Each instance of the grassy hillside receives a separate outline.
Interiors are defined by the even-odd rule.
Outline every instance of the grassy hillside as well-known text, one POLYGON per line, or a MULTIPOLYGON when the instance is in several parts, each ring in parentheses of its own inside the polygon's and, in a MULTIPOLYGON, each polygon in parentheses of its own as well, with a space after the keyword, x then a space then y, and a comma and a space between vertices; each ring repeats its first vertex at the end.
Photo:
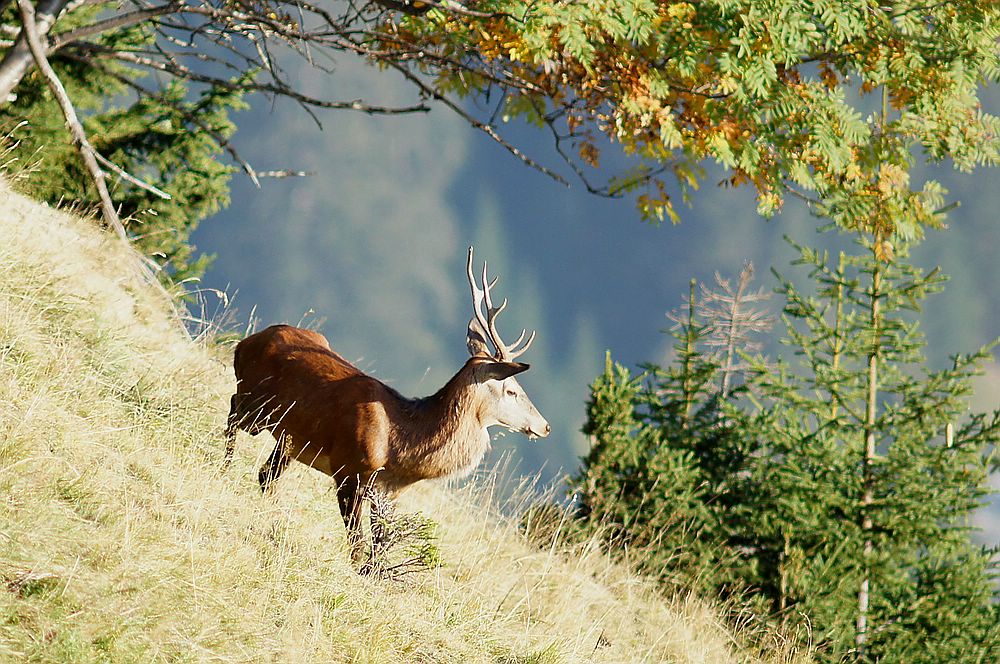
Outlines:
MULTIPOLYGON (((643 581, 610 562, 593 546, 529 546, 514 524, 496 515, 483 489, 426 486, 406 494, 400 509, 430 514, 439 524, 442 566, 395 583, 356 576, 347 563, 343 530, 329 479, 301 466, 292 467, 272 499, 259 496, 255 472, 268 437, 240 437, 237 462, 221 474, 222 430, 232 382, 227 353, 186 337, 163 295, 138 277, 137 257, 87 223, 21 198, 0 183, 0 490, 0 660, 53 662, 248 661, 319 662, 703 662, 760 661, 740 644, 745 635, 722 623, 712 605, 688 596, 665 602, 643 581)), ((778 637, 764 637, 764 662, 797 660, 778 637)))

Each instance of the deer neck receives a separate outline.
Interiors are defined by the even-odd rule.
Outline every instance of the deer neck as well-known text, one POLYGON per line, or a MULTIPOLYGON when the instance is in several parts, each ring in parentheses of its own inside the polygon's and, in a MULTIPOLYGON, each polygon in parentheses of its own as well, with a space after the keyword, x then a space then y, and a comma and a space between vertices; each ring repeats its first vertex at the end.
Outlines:
POLYGON ((481 391, 485 388, 473 380, 470 364, 466 364, 439 392, 422 399, 406 400, 400 409, 393 428, 393 451, 398 470, 414 480, 466 475, 476 467, 489 448, 490 438, 486 427, 490 423, 483 419, 481 391))

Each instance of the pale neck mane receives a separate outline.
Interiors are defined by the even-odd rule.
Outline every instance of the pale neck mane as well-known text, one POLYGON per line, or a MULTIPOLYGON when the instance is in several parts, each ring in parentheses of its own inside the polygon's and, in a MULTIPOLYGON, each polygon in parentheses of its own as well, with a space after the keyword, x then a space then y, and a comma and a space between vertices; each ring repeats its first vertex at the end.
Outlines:
POLYGON ((419 399, 408 399, 401 396, 390 416, 392 427, 390 435, 393 458, 398 465, 399 473, 413 479, 428 479, 468 473, 478 464, 489 447, 489 435, 482 421, 479 394, 484 387, 472 379, 472 362, 468 363, 435 394, 419 399))

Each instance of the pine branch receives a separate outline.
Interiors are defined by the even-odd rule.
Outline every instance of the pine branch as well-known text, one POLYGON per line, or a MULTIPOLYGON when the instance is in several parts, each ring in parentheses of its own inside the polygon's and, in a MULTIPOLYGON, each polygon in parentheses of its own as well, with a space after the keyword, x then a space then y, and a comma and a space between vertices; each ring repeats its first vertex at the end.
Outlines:
MULTIPOLYGON (((834 375, 839 369, 844 348, 843 334, 844 324, 844 291, 846 259, 844 252, 840 252, 837 270, 836 290, 834 295, 835 305, 835 314, 834 327, 832 335, 831 364, 834 375)), ((831 393, 831 420, 835 420, 838 414, 839 394, 831 393)))
POLYGON ((35 62, 62 111, 68 128, 99 196, 105 221, 115 232, 123 242, 128 243, 128 238, 106 185, 105 176, 98 163, 96 151, 90 143, 62 83, 47 60, 41 38, 36 27, 34 7, 29 0, 17 0, 22 21, 24 34, 35 62))
POLYGON ((260 187, 259 178, 273 178, 278 179, 292 177, 305 177, 313 173, 289 169, 277 170, 271 170, 259 172, 246 160, 242 157, 235 147, 226 137, 203 120, 195 113, 185 108, 183 104, 169 99, 165 95, 141 85, 130 78, 122 75, 98 62, 94 62, 90 59, 79 56, 71 55, 73 59, 86 63, 134 90, 141 97, 152 99, 168 107, 202 130, 209 134, 218 146, 228 152, 235 162, 239 164, 255 186, 260 187))
POLYGON ((689 285, 688 308, 684 331, 685 335, 684 344, 682 396, 684 406, 682 424, 684 430, 690 430, 692 421, 692 410, 695 399, 694 390, 694 378, 693 365, 697 336, 695 316, 696 312, 696 281, 692 279, 689 285))

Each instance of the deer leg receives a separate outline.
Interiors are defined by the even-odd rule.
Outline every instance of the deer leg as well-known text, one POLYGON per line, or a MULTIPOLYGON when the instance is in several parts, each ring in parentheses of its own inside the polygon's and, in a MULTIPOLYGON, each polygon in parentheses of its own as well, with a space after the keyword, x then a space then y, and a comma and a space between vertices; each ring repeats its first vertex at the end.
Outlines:
POLYGON ((345 480, 338 485, 337 494, 341 513, 344 520, 352 562, 356 565, 361 563, 365 554, 364 538, 362 528, 362 518, 364 502, 364 487, 358 475, 345 480))
POLYGON ((275 446, 266 462, 262 466, 259 471, 258 478, 262 492, 266 494, 272 485, 280 476, 288 466, 291 460, 287 453, 284 436, 279 436, 276 442, 275 446))

